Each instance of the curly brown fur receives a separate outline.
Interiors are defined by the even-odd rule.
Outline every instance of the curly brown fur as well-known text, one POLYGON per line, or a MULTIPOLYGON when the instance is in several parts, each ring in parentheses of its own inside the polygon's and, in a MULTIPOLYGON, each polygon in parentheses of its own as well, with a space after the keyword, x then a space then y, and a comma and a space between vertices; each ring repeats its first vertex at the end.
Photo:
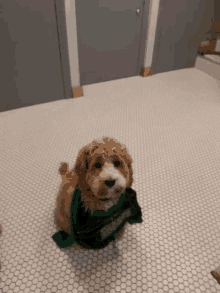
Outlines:
MULTIPOLYGON (((101 140, 95 140, 90 144, 82 148, 79 153, 74 168, 69 171, 67 163, 61 163, 59 170, 62 180, 56 203, 55 221, 57 228, 65 231, 70 234, 70 209, 73 192, 77 185, 81 192, 81 198, 86 208, 90 208, 92 210, 107 210, 118 202, 119 198, 126 188, 130 188, 133 182, 132 160, 127 151, 125 146, 122 145, 114 139, 105 137, 101 140), (102 199, 107 200, 107 202, 102 199)), ((118 237, 123 235, 124 229, 118 234, 118 237)))

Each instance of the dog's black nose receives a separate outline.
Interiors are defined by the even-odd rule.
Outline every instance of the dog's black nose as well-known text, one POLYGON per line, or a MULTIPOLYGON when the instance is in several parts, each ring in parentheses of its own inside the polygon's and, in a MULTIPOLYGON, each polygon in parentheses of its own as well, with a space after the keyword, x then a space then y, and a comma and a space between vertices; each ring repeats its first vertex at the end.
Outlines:
POLYGON ((105 185, 109 187, 111 187, 115 185, 115 181, 117 180, 105 180, 105 185))

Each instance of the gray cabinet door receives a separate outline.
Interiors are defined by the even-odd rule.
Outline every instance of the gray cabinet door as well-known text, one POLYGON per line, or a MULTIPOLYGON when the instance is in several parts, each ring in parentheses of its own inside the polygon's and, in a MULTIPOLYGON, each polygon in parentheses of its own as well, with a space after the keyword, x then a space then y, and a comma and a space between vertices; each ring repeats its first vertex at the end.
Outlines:
POLYGON ((204 39, 203 38, 205 34, 212 26, 212 19, 214 14, 213 5, 213 0, 160 0, 160 6, 158 20, 152 64, 153 70, 153 74, 186 68, 194 67, 197 56, 198 49, 204 39))
POLYGON ((55 11, 54 0, 39 0, 35 1, 23 0, 12 0, 8 1, 0 1, 0 34, 1 38, 0 45, 0 111, 2 111, 53 101, 65 98, 61 68, 57 29, 55 11))
POLYGON ((143 11, 143 0, 76 0, 76 16, 77 24, 78 46, 80 81, 82 85, 90 84, 100 82, 127 77, 141 74, 138 71, 140 62, 139 58, 141 35, 141 31, 143 11))

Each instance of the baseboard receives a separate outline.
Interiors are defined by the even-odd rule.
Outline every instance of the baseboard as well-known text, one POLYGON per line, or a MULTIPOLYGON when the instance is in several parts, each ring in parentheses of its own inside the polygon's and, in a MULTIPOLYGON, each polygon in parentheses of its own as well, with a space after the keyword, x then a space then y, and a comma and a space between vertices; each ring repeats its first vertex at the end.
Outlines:
POLYGON ((152 74, 152 68, 150 67, 142 67, 140 75, 144 77, 149 76, 153 75, 152 74))
MULTIPOLYGON (((73 97, 79 97, 83 96, 83 89, 81 85, 80 87, 78 87, 72 88, 73 93, 73 97)), ((151 76, 152 74, 152 69, 151 67, 147 68, 148 67, 143 67, 141 70, 141 76, 145 77, 147 76, 151 76)))
POLYGON ((72 88, 73 93, 73 97, 79 97, 83 96, 83 89, 81 85, 80 87, 78 87, 72 88))

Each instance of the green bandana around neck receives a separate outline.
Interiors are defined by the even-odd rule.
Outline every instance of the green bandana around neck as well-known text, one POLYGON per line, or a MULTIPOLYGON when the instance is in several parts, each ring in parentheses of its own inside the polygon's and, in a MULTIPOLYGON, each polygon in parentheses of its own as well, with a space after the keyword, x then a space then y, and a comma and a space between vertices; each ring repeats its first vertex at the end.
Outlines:
POLYGON ((70 217, 71 227, 71 233, 69 234, 64 231, 59 231, 52 236, 53 239, 59 247, 64 248, 71 246, 75 242, 81 247, 89 249, 100 249, 106 247, 110 242, 116 240, 114 239, 128 221, 131 224, 143 222, 141 209, 137 201, 136 193, 132 188, 127 188, 120 198, 117 204, 110 208, 107 212, 98 210, 93 211, 90 209, 85 209, 84 203, 81 199, 81 193, 80 189, 76 188, 73 195, 71 205, 71 213, 70 217))

